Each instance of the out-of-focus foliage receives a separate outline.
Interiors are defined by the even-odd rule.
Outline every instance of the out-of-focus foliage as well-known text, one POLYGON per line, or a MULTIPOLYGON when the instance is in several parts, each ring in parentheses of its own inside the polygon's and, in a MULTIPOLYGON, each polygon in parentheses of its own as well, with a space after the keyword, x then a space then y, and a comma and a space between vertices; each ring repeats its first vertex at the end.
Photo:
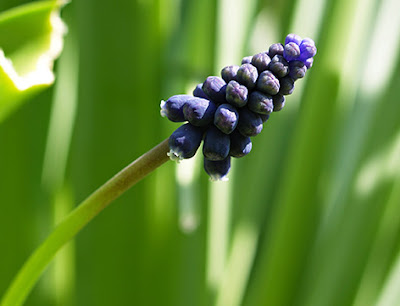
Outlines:
MULTIPOLYGON (((313 67, 304 79, 297 82, 295 91, 281 112, 273 114, 260 135, 254 138, 253 152, 235 162, 228 182, 210 183, 202 168, 200 157, 176 165, 171 162, 159 169, 105 210, 61 252, 29 297, 27 305, 211 305, 332 306, 398 305, 400 283, 400 180, 400 71, 399 67, 400 5, 397 0, 289 0, 281 1, 233 0, 179 1, 175 0, 127 1, 72 1, 61 13, 69 28, 64 50, 56 66, 57 84, 26 103, 0 124, 0 272, 0 295, 4 292, 22 263, 51 230, 55 223, 98 186, 129 162, 171 134, 178 126, 159 116, 159 101, 174 94, 188 93, 209 75, 217 75, 224 65, 240 63, 241 58, 267 49, 270 44, 281 41, 290 32, 314 38, 318 48, 313 67)), ((1 11, 23 2, 2 0, 1 11)))
POLYGON ((3 12, 0 17, 0 122, 6 117, 24 101, 35 93, 51 85, 54 81, 54 75, 52 71, 54 61, 59 55, 61 51, 63 43, 63 35, 65 31, 65 27, 59 16, 60 1, 42 1, 3 12))

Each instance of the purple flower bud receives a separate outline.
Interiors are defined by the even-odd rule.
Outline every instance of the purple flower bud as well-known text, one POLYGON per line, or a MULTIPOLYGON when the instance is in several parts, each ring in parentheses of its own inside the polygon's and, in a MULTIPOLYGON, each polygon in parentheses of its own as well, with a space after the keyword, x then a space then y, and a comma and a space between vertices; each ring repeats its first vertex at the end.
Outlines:
POLYGON ((197 85, 193 91, 193 96, 206 99, 210 99, 209 98, 204 92, 202 89, 203 83, 201 83, 197 85))
POLYGON ((292 93, 294 89, 294 81, 290 76, 286 76, 286 77, 280 79, 280 89, 279 94, 284 95, 288 95, 292 93))
POLYGON ((179 160, 193 157, 195 154, 201 142, 203 134, 203 130, 190 124, 191 123, 186 123, 175 130, 172 134, 169 139, 169 145, 170 151, 167 155, 173 160, 179 160))
POLYGON ((308 38, 305 38, 301 41, 300 46, 301 44, 302 43, 307 43, 311 44, 315 46, 315 43, 313 39, 306 37, 308 38))
POLYGON ((248 94, 248 90, 246 86, 242 85, 241 85, 237 82, 233 80, 228 83, 226 90, 226 98, 227 102, 237 107, 242 107, 247 104, 248 94))
POLYGON ((203 154, 207 159, 215 161, 224 159, 228 156, 230 148, 230 136, 222 132, 217 128, 215 126, 211 125, 207 130, 205 134, 203 148, 203 154))
POLYGON ((229 155, 237 158, 242 157, 246 155, 251 151, 252 147, 252 143, 250 137, 246 136, 244 136, 239 132, 236 129, 230 136, 230 150, 229 155))
POLYGON ((271 59, 276 55, 280 55, 283 56, 284 47, 283 44, 279 43, 275 43, 277 44, 272 44, 269 48, 268 55, 269 55, 271 59))
POLYGON ((263 124, 261 119, 260 116, 251 111, 246 107, 242 107, 244 108, 239 109, 239 113, 240 119, 237 128, 240 133, 244 136, 255 136, 259 134, 262 130, 263 128, 263 124))
POLYGON ((285 97, 281 94, 277 94, 272 97, 273 99, 273 111, 275 112, 279 111, 284 107, 285 103, 285 97))
POLYGON ((238 123, 239 119, 239 114, 235 107, 229 104, 221 104, 217 109, 214 116, 214 125, 225 134, 230 134, 236 127, 238 123))
POLYGON ((255 54, 252 58, 251 64, 256 67, 259 73, 260 73, 265 70, 268 69, 268 66, 271 60, 267 53, 263 52, 261 53, 255 54))
POLYGON ((226 82, 221 78, 216 76, 209 76, 211 77, 207 77, 207 78, 203 84, 202 89, 207 96, 212 100, 217 103, 224 103, 225 101, 226 82))
POLYGON ((298 60, 294 60, 296 61, 291 61, 289 64, 289 75, 295 82, 298 78, 299 79, 304 77, 307 70, 307 69, 303 62, 298 60))
POLYGON ((292 34, 288 34, 285 39, 285 45, 286 45, 291 42, 296 43, 294 44, 300 45, 300 44, 302 40, 302 39, 299 35, 291 33, 292 34))
POLYGON ((314 59, 313 61, 313 58, 310 58, 306 60, 305 59, 304 63, 307 69, 310 69, 312 67, 314 59))
POLYGON ((252 111, 258 114, 268 114, 272 112, 274 107, 273 105, 273 101, 272 96, 256 91, 255 91, 250 94, 250 95, 248 103, 248 108, 252 111))
POLYGON ((204 158, 204 168, 206 172, 210 177, 211 181, 226 181, 228 180, 227 175, 229 173, 231 166, 231 157, 229 156, 224 159, 219 161, 213 161, 206 158, 204 158))
POLYGON ((250 64, 244 64, 242 65, 241 65, 237 73, 237 81, 242 84, 246 86, 249 90, 253 89, 255 87, 258 76, 258 72, 256 67, 250 64))
POLYGON ((289 71, 289 65, 282 55, 275 55, 271 60, 268 70, 269 69, 277 78, 281 78, 287 75, 289 71))
POLYGON ((289 62, 293 60, 296 60, 300 55, 300 50, 299 45, 293 42, 289 42, 289 43, 285 45, 283 55, 285 59, 289 62))
POLYGON ((299 60, 304 61, 315 56, 317 52, 317 50, 315 46, 315 44, 303 40, 303 41, 300 45, 300 53, 299 60))
POLYGON ((162 100, 160 105, 161 111, 160 109, 161 116, 166 117, 171 121, 174 122, 181 122, 185 121, 184 115, 183 112, 183 107, 186 102, 193 97, 189 95, 175 95, 171 97, 166 101, 162 100))
POLYGON ((239 66, 235 65, 225 66, 221 71, 221 75, 223 79, 224 79, 226 83, 230 82, 232 80, 236 80, 237 70, 238 72, 239 66))
POLYGON ((245 64, 250 64, 252 60, 252 56, 247 56, 243 58, 242 59, 241 63, 242 65, 245 64))
POLYGON ((263 72, 262 72, 259 77, 257 81, 257 89, 262 92, 268 94, 273 95, 279 92, 280 85, 279 81, 271 71, 267 70, 263 72))
POLYGON ((192 99, 189 99, 183 108, 183 111, 185 119, 195 126, 204 126, 208 125, 213 122, 215 112, 217 108, 216 104, 209 100, 201 98, 196 97, 192 97, 192 99))

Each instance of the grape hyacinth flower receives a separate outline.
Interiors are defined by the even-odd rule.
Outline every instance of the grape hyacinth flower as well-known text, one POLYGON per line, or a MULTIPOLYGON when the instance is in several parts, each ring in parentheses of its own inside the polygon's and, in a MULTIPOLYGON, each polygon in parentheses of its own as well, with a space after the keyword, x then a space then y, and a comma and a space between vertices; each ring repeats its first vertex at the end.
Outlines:
POLYGON ((314 41, 309 38, 302 39, 299 35, 291 34, 286 36, 284 44, 276 43, 269 46, 268 50, 242 59, 241 65, 231 65, 224 67, 221 71, 221 76, 210 76, 202 83, 197 85, 193 91, 193 96, 187 95, 176 95, 161 103, 161 115, 174 122, 187 122, 174 131, 169 139, 170 159, 179 160, 193 157, 203 140, 204 169, 212 180, 226 180, 231 167, 231 157, 239 158, 249 154, 252 149, 252 142, 251 138, 259 134, 272 113, 282 110, 286 102, 285 97, 293 92, 295 81, 304 77, 306 73, 312 66, 317 51, 314 41))

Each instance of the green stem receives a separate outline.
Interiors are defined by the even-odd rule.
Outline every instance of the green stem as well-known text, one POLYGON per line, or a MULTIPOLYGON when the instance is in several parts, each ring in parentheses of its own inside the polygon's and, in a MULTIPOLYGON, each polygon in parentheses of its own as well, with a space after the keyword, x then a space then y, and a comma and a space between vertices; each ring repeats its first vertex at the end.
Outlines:
POLYGON ((25 263, 16 276, 1 301, 0 306, 13 306, 20 305, 24 302, 30 291, 46 267, 51 261, 59 249, 63 246, 70 240, 101 211, 105 208, 114 200, 147 175, 170 159, 167 155, 168 149, 168 138, 161 143, 140 157, 118 173, 94 192, 78 206, 61 222, 41 245, 36 250, 25 263))

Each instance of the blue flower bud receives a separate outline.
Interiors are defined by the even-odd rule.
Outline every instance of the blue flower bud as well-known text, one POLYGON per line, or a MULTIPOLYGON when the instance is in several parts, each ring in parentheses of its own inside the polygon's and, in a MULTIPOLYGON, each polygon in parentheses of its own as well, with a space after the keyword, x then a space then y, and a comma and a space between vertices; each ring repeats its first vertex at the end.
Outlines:
POLYGON ((272 112, 274 107, 273 105, 273 101, 272 96, 256 91, 255 91, 250 94, 250 95, 248 103, 248 108, 252 111, 258 114, 268 114, 272 112))
POLYGON ((280 87, 279 94, 284 95, 291 95, 294 89, 294 81, 290 76, 286 76, 286 77, 280 79, 280 87))
POLYGON ((306 66, 305 65, 302 61, 296 60, 295 61, 291 61, 289 64, 289 76, 294 80, 296 80, 304 77, 307 70, 306 66))
POLYGON ((221 75, 225 82, 228 83, 232 80, 236 80, 237 70, 238 72, 239 66, 235 65, 225 66, 221 71, 221 75))
POLYGON ((226 83, 222 78, 215 76, 209 76, 211 77, 207 77, 207 78, 203 84, 202 89, 207 96, 212 100, 217 103, 224 103, 225 101, 226 83))
POLYGON ((192 97, 183 107, 183 111, 185 119, 195 126, 204 126, 208 125, 213 122, 215 112, 217 108, 216 104, 209 100, 201 98, 196 97, 192 97))
POLYGON ((203 133, 203 129, 194 126, 189 123, 186 123, 175 130, 172 134, 169 139, 169 145, 170 151, 168 154, 171 160, 179 160, 193 157, 200 145, 202 139, 203 133))
POLYGON ((236 127, 238 123, 239 119, 239 115, 238 112, 235 107, 229 104, 221 104, 217 109, 215 112, 214 119, 214 125, 221 131, 226 134, 230 134, 236 127))
POLYGON ((240 119, 237 128, 240 133, 245 136, 255 136, 259 134, 262 130, 263 129, 263 125, 262 120, 258 114, 256 114, 245 107, 239 109, 239 115, 240 119))
POLYGON ((242 84, 246 86, 249 90, 253 89, 255 87, 258 76, 258 72, 256 67, 250 64, 244 64, 242 65, 241 65, 237 73, 237 81, 242 84))
POLYGON ((237 82, 233 80, 228 83, 226 90, 226 98, 227 102, 237 107, 242 107, 247 104, 248 94, 248 90, 246 86, 242 85, 241 85, 237 82))
POLYGON ((281 94, 277 93, 279 94, 273 96, 273 111, 275 112, 279 111, 284 107, 285 103, 285 97, 281 94))
POLYGON ((293 42, 289 42, 289 43, 285 45, 283 55, 285 59, 289 62, 293 60, 297 60, 300 55, 300 50, 299 45, 293 42))
POLYGON ((283 44, 279 43, 275 43, 277 44, 272 44, 269 48, 268 55, 269 55, 271 59, 276 55, 280 55, 283 56, 284 47, 283 44))
POLYGON ((315 56, 317 52, 314 42, 304 41, 304 39, 300 45, 300 53, 299 60, 304 61, 315 56))
POLYGON ((292 34, 288 34, 285 39, 285 45, 291 42, 296 43, 294 44, 300 45, 300 44, 302 40, 302 39, 299 35, 291 33, 292 34))
POLYGON ((313 58, 310 58, 306 60, 305 59, 304 63, 307 69, 310 69, 312 67, 313 63, 313 58))
POLYGON ((207 130, 205 134, 203 148, 203 154, 207 159, 215 161, 224 159, 228 156, 230 148, 230 136, 220 131, 219 129, 212 125, 207 130))
POLYGON ((250 137, 246 136, 244 136, 239 132, 236 129, 230 136, 230 150, 229 155, 237 158, 242 157, 246 155, 251 151, 252 147, 252 143, 250 137))
POLYGON ((282 55, 275 55, 271 60, 271 61, 268 68, 277 78, 281 78, 287 75, 289 71, 289 65, 282 55))
POLYGON ((252 56, 247 56, 243 58, 242 59, 241 63, 242 65, 245 64, 250 64, 252 60, 252 56))
POLYGON ((218 161, 213 161, 206 158, 204 158, 204 168, 206 172, 210 177, 211 181, 226 181, 228 180, 227 175, 229 173, 231 166, 231 158, 229 155, 228 157, 222 160, 218 161))
POLYGON ((204 92, 202 88, 203 84, 204 83, 201 83, 197 85, 193 91, 193 96, 206 99, 210 99, 209 98, 204 92))
POLYGON ((252 58, 251 64, 256 67, 259 73, 260 73, 265 70, 268 69, 268 66, 271 60, 267 53, 263 52, 261 53, 255 54, 252 58))
POLYGON ((181 122, 185 121, 184 115, 183 112, 183 107, 186 102, 193 97, 189 95, 175 95, 171 97, 166 101, 162 100, 160 105, 161 111, 160 109, 161 116, 166 117, 171 121, 174 122, 181 122))
POLYGON ((279 81, 271 71, 267 70, 263 72, 262 72, 259 77, 257 81, 257 89, 267 94, 273 95, 279 92, 280 85, 279 81))

